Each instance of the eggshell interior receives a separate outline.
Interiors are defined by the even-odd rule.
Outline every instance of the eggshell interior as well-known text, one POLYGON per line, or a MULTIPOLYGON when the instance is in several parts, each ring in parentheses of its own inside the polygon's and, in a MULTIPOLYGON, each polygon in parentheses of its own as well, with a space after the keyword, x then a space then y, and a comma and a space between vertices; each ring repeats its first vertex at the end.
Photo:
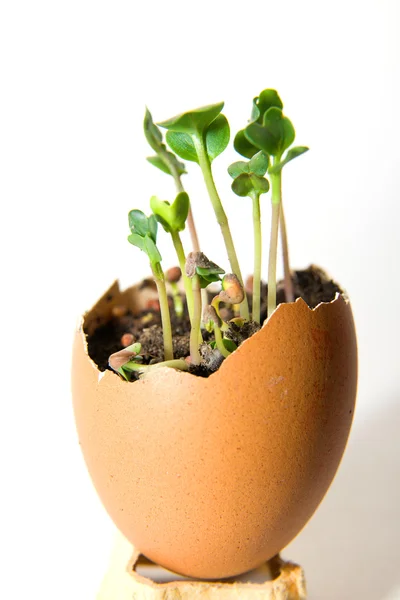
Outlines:
POLYGON ((283 549, 301 530, 312 515, 329 487, 343 454, 352 421, 356 394, 357 356, 355 331, 350 305, 342 295, 311 310, 303 300, 280 305, 259 332, 247 340, 207 379, 167 368, 156 369, 151 377, 132 383, 125 382, 110 370, 101 374, 88 355, 84 329, 89 332, 110 316, 112 306, 126 299, 133 310, 141 303, 137 286, 121 293, 115 283, 86 317, 75 336, 72 383, 74 407, 80 442, 90 475, 105 507, 117 526, 133 545, 153 561, 175 572, 198 578, 217 579, 236 575, 257 567, 283 549))

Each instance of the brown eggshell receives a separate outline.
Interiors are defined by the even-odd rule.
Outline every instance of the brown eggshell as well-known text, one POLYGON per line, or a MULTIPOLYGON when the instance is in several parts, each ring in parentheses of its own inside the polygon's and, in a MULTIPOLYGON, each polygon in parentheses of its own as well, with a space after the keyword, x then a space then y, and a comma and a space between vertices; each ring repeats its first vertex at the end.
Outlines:
MULTIPOLYGON (((85 337, 81 328, 76 334, 73 357, 73 401, 81 447, 92 479, 104 505, 121 532, 147 557, 172 571, 198 578, 214 579, 231 576, 253 569, 279 552, 296 536, 312 515, 329 487, 343 454, 352 420, 356 394, 357 360, 355 330, 350 306, 342 295, 330 303, 323 303, 311 311, 301 298, 294 303, 280 305, 259 332, 247 340, 207 379, 167 368, 156 369, 153 375, 133 383, 126 382, 110 371, 101 374, 87 354, 85 337)), ((93 331, 98 321, 106 320, 113 304, 121 304, 121 297, 128 298, 131 309, 141 300, 136 287, 121 293, 115 284, 84 319, 84 331, 93 331)))

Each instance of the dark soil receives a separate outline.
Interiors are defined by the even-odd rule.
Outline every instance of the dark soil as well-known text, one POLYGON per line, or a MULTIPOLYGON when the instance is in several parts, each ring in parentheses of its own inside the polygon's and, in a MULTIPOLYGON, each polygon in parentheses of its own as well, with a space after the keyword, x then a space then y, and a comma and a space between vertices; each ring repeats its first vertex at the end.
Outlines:
MULTIPOLYGON (((158 309, 150 309, 136 316, 129 312, 123 315, 114 316, 107 324, 100 326, 91 336, 87 335, 89 355, 101 371, 108 369, 108 357, 122 348, 121 339, 124 334, 129 333, 133 335, 132 342, 141 342, 144 364, 152 364, 163 360, 163 340, 160 315, 158 309)), ((342 292, 338 285, 331 280, 326 278, 325 274, 315 266, 311 266, 307 269, 293 272, 293 279, 295 298, 302 297, 310 308, 315 308, 320 302, 329 302, 334 299, 337 292, 342 292)), ((187 314, 180 318, 175 315, 172 300, 170 306, 174 353, 175 358, 186 358, 189 354, 190 322, 187 314)), ((203 360, 202 366, 191 369, 196 375, 206 377, 219 368, 222 361, 222 355, 204 342, 200 349, 203 360)), ((246 324, 241 328, 232 325, 226 335, 238 345, 253 334, 260 328, 259 324, 251 322, 246 324)), ((285 302, 283 282, 279 282, 277 288, 277 304, 285 302)), ((261 323, 266 319, 266 300, 261 307, 261 323)), ((203 338, 206 343, 213 339, 213 335, 203 331, 203 338)), ((262 298, 267 299, 267 285, 262 283, 262 298)), ((223 318, 228 320, 234 316, 228 308, 223 318)), ((248 294, 249 303, 251 307, 251 295, 248 294)))

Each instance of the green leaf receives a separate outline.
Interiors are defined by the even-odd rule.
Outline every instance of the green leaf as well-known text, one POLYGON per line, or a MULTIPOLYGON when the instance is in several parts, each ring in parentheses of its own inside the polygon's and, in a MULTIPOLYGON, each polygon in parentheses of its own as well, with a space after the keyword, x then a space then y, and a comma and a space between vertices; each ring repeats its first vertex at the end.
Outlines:
POLYGON ((149 257, 150 263, 154 264, 159 263, 161 262, 162 258, 159 252, 157 247, 152 239, 148 234, 144 238, 144 250, 148 257, 149 257))
POLYGON ((238 161, 236 162, 231 164, 228 168, 228 172, 231 177, 235 179, 235 178, 244 173, 249 173, 249 162, 242 161, 238 161))
POLYGON ((155 196, 152 197, 150 201, 150 205, 155 217, 162 225, 166 231, 170 233, 182 231, 185 227, 185 223, 188 216, 190 203, 189 198, 186 192, 180 192, 176 197, 172 205, 171 205, 166 201, 161 200, 155 196))
POLYGON ((129 220, 129 226, 132 232, 137 234, 143 236, 147 234, 149 230, 148 223, 148 219, 144 213, 139 210, 135 209, 130 211, 128 216, 129 220))
POLYGON ((283 116, 281 109, 272 106, 264 115, 263 125, 256 123, 252 123, 247 126, 245 130, 245 134, 248 140, 258 148, 268 154, 280 158, 283 152, 293 143, 295 136, 295 132, 292 124, 288 118, 283 116))
POLYGON ((274 174, 279 173, 286 164, 301 155, 308 151, 310 149, 307 147, 301 146, 297 146, 289 149, 286 155, 283 160, 276 164, 270 167, 269 173, 274 174))
POLYGON ((243 173, 234 180, 232 184, 232 189, 234 193, 241 197, 251 196, 254 191, 259 195, 268 192, 269 188, 269 184, 268 180, 253 173, 247 174, 248 173, 243 173))
POLYGON ((259 151, 247 138, 245 134, 245 129, 239 131, 236 135, 234 139, 234 147, 237 152, 243 156, 247 158, 251 158, 259 151))
POLYGON ((156 243, 157 237, 158 223, 156 218, 155 215, 151 215, 148 219, 148 234, 153 241, 155 243, 156 243))
POLYGON ((284 160, 286 164, 292 160, 303 154, 309 150, 309 148, 308 147, 300 146, 296 146, 289 149, 284 160))
POLYGON ((225 273, 224 270, 214 263, 210 262, 208 267, 202 267, 196 266, 196 272, 200 280, 200 284, 201 288, 207 287, 210 283, 217 282, 221 280, 220 275, 225 273))
POLYGON ((269 164, 269 156, 261 151, 254 155, 248 164, 248 171, 262 177, 267 172, 269 164))
POLYGON ((146 108, 144 123, 143 122, 145 136, 149 144, 152 148, 157 154, 162 144, 162 134, 158 127, 154 123, 150 111, 146 108))
POLYGON ((256 101, 257 108, 259 112, 259 116, 257 118, 258 122, 261 123, 265 113, 272 107, 283 109, 283 104, 276 90, 272 89, 264 89, 260 94, 256 101))
POLYGON ((135 233, 131 233, 127 238, 129 242, 130 243, 135 246, 139 248, 140 250, 145 252, 144 237, 141 236, 135 233))
POLYGON ((151 164, 165 173, 170 175, 172 174, 169 168, 159 156, 150 156, 152 157, 147 157, 146 160, 151 164))
POLYGON ((173 131, 168 131, 166 135, 166 140, 171 149, 176 153, 179 157, 189 161, 199 163, 198 158, 196 150, 193 142, 191 137, 186 133, 181 133, 173 131))
POLYGON ((204 106, 197 109, 180 114, 159 124, 162 127, 175 132, 201 135, 217 117, 223 109, 224 101, 216 104, 204 106))
POLYGON ((205 135, 207 153, 211 162, 225 150, 229 142, 230 136, 230 129, 228 121, 224 115, 220 114, 209 126, 205 135))
POLYGON ((282 110, 272 106, 264 115, 263 126, 269 130, 272 136, 276 139, 279 146, 278 151, 275 155, 284 151, 292 144, 295 138, 295 133, 294 128, 290 120, 282 114, 282 110))
POLYGON ((230 352, 232 352, 236 350, 237 349, 237 345, 233 342, 233 340, 226 338, 222 338, 223 343, 226 349, 230 352))

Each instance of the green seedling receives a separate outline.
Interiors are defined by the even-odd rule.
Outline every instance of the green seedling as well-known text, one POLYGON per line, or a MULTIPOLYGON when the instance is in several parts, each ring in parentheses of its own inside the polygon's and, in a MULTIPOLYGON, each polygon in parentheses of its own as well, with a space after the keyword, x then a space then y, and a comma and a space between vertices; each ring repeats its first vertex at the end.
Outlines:
POLYGON ((215 345, 223 357, 225 358, 230 355, 233 350, 236 349, 236 345, 230 340, 223 339, 221 331, 222 321, 218 315, 214 307, 210 305, 207 305, 203 313, 203 321, 205 328, 209 333, 213 332, 215 339, 215 345))
MULTIPOLYGON (((213 179, 211 162, 225 150, 229 142, 230 136, 230 130, 228 122, 225 116, 221 114, 224 102, 216 104, 207 106, 188 112, 179 115, 161 123, 159 125, 167 129, 166 141, 170 147, 179 157, 196 163, 200 166, 217 221, 221 229, 232 270, 242 283, 243 281, 238 260, 227 217, 213 179)), ((241 307, 242 316, 249 318, 247 298, 246 297, 241 307)))
MULTIPOLYGON (((153 121, 150 111, 146 109, 144 121, 144 130, 145 136, 150 146, 157 154, 147 158, 148 162, 162 171, 172 176, 175 183, 176 190, 178 194, 185 191, 181 180, 181 176, 186 173, 185 165, 179 161, 175 155, 167 149, 164 143, 161 131, 153 121)), ((190 203, 189 204, 187 220, 193 248, 193 251, 200 251, 198 238, 190 203)))
POLYGON ((154 214, 147 218, 141 210, 133 210, 129 212, 129 226, 132 232, 128 237, 128 241, 147 254, 158 291, 161 316, 163 333, 164 349, 164 356, 166 361, 173 359, 172 333, 167 293, 166 290, 164 274, 161 265, 162 258, 156 245, 157 229, 157 221, 154 214))
POLYGON ((109 358, 109 366, 123 377, 127 381, 131 381, 138 377, 142 377, 150 374, 156 369, 162 367, 168 367, 186 371, 188 370, 188 364, 182 359, 165 361, 151 365, 146 365, 142 364, 143 358, 140 354, 141 350, 141 343, 136 343, 113 354, 109 358))
POLYGON ((201 361, 199 349, 199 340, 201 321, 201 289, 205 288, 211 283, 220 281, 220 277, 225 271, 217 265, 209 260, 202 252, 190 252, 187 258, 185 268, 186 274, 192 281, 192 286, 194 301, 194 305, 193 318, 191 323, 190 346, 190 350, 191 364, 195 365, 199 365, 201 361))
POLYGON ((272 218, 268 276, 268 317, 276 307, 276 268, 277 246, 279 223, 281 233, 285 280, 285 294, 288 303, 294 300, 293 286, 290 271, 289 257, 286 226, 282 203, 282 184, 281 175, 283 167, 295 158, 306 152, 309 148, 302 146, 291 146, 295 138, 295 130, 290 120, 282 112, 283 104, 277 92, 271 89, 267 89, 262 91, 258 97, 254 98, 251 120, 250 124, 236 135, 234 143, 235 149, 245 157, 251 158, 260 150, 273 158, 268 170, 271 184, 272 218))
POLYGON ((150 207, 157 220, 171 236, 183 276, 183 280, 186 294, 189 315, 191 322, 193 317, 193 295, 191 282, 185 273, 185 265, 186 261, 185 254, 179 232, 185 228, 185 223, 188 215, 189 207, 189 198, 186 192, 180 192, 171 206, 168 201, 163 201, 154 196, 150 199, 150 207))
POLYGON ((115 371, 121 375, 125 380, 130 381, 131 379, 130 374, 130 370, 126 370, 125 367, 126 363, 135 362, 138 366, 143 359, 140 355, 141 349, 141 343, 134 343, 112 354, 109 358, 109 366, 115 371))
POLYGON ((248 196, 252 199, 253 211, 254 258, 253 294, 252 295, 252 319, 259 323, 260 321, 260 302, 261 280, 262 246, 261 221, 260 208, 260 195, 269 191, 269 181, 264 177, 268 169, 269 163, 269 159, 268 155, 262 152, 257 152, 248 162, 244 161, 239 161, 234 163, 228 168, 228 172, 234 180, 232 184, 232 190, 239 196, 243 197, 248 196))
POLYGON ((168 282, 170 286, 174 304, 175 313, 177 317, 182 318, 184 311, 184 307, 178 284, 180 280, 182 275, 180 267, 172 267, 166 271, 165 276, 166 281, 168 282))
POLYGON ((226 274, 222 280, 222 291, 212 299, 211 305, 215 310, 222 323, 221 327, 221 331, 227 331, 229 328, 229 324, 222 319, 219 306, 222 303, 233 305, 240 304, 245 297, 243 287, 239 280, 235 274, 226 274))

